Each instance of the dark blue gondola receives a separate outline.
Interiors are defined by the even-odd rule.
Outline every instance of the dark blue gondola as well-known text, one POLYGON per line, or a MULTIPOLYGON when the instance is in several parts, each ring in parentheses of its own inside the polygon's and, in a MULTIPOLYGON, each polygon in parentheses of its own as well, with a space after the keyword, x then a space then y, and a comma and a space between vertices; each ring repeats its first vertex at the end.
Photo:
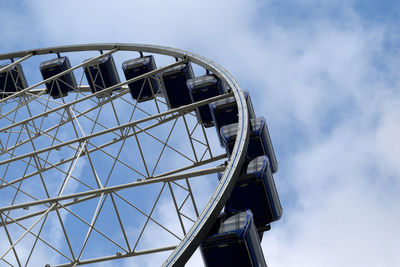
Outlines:
POLYGON ((267 229, 269 224, 280 219, 282 215, 282 209, 272 173, 270 167, 268 157, 262 156, 251 161, 247 168, 246 174, 240 176, 225 206, 225 212, 229 214, 237 212, 245 209, 249 209, 252 211, 254 218, 254 223, 258 230, 267 229))
POLYGON ((262 251, 258 235, 253 223, 253 216, 250 210, 246 210, 228 217, 221 216, 201 244, 201 251, 207 267, 230 267, 234 266, 249 267, 256 267, 267 266, 262 251))
POLYGON ((163 89, 163 93, 167 101, 168 105, 170 109, 175 108, 192 103, 192 101, 187 84, 187 80, 195 78, 194 77, 193 69, 189 61, 188 63, 178 65, 162 73, 163 89))
MULTIPOLYGON (((247 160, 249 161, 259 156, 265 155, 268 156, 272 172, 275 173, 278 169, 278 165, 277 161, 271 140, 266 121, 264 117, 258 117, 250 120, 250 138, 248 147, 247 152, 247 160)), ((223 144, 225 146, 228 156, 231 154, 234 144, 236 138, 237 128, 237 123, 233 123, 235 124, 226 125, 221 128, 220 133, 223 144)))
MULTIPOLYGON (((108 55, 97 60, 89 64, 84 66, 85 75, 91 89, 92 93, 95 93, 120 83, 120 81, 112 55, 108 55)), ((117 90, 121 88, 116 88, 113 90, 117 90)))
MULTIPOLYGON (((223 94, 226 92, 224 84, 221 79, 220 79, 214 75, 204 75, 187 81, 187 85, 193 102, 195 102, 210 98, 218 95, 223 94)), ((199 112, 198 116, 205 127, 209 127, 214 126, 214 122, 208 104, 197 107, 199 112)))
MULTIPOLYGON (((230 97, 225 99, 214 102, 209 104, 210 109, 213 119, 220 141, 221 146, 223 146, 222 137, 221 139, 220 130, 222 126, 227 125, 238 122, 238 111, 236 102, 234 97, 230 97)), ((248 109, 249 114, 249 118, 251 119, 255 118, 255 114, 251 99, 247 90, 243 91, 245 97, 248 109)))
MULTIPOLYGON (((25 76, 23 72, 22 66, 19 64, 15 65, 9 69, 0 73, 0 99, 2 99, 10 95, 27 87, 27 84, 25 76)), ((0 69, 9 65, 10 64, 5 64, 0 66, 0 69)))
MULTIPOLYGON (((140 102, 146 101, 154 98, 157 93, 159 89, 159 74, 155 74, 150 77, 133 82, 128 84, 132 98, 140 102)), ((125 76, 127 80, 134 78, 156 69, 155 61, 153 55, 142 57, 125 61, 123 62, 122 67, 125 76)))
MULTIPOLYGON (((73 72, 70 72, 61 76, 56 79, 46 83, 47 94, 48 93, 54 98, 58 98, 62 97, 67 96, 69 91, 75 90, 77 86, 76 80, 73 72)), ((71 66, 68 57, 60 57, 55 59, 54 59, 43 62, 40 65, 40 70, 44 79, 47 79, 64 71, 68 70, 71 66)))

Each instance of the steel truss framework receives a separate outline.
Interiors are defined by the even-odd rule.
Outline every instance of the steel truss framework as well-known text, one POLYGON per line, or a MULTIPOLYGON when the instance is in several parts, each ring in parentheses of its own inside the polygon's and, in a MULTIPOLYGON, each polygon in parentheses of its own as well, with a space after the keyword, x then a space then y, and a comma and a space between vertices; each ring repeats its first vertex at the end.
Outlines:
POLYGON ((164 266, 182 266, 191 256, 215 220, 229 195, 244 159, 244 152, 248 144, 247 108, 240 88, 232 76, 218 64, 194 53, 160 46, 128 44, 97 44, 56 47, 0 55, 0 60, 12 60, 10 64, 0 69, 0 73, 8 70, 17 64, 22 64, 29 83, 30 74, 39 71, 34 59, 63 54, 80 63, 61 73, 12 94, 4 94, 0 99, 0 265, 19 266, 74 266, 136 256, 162 254, 164 266), (158 74, 173 67, 186 62, 195 64, 199 71, 210 72, 222 79, 230 89, 229 93, 170 110, 160 92, 153 100, 140 103, 131 98, 127 84, 133 81, 155 79, 162 85, 158 74), (164 66, 140 76, 120 83, 92 94, 83 75, 82 67, 108 55, 125 58, 129 53, 131 58, 135 57, 134 52, 154 54, 169 60, 164 66), (196 107, 234 95, 239 109, 239 126, 236 143, 229 161, 219 145, 214 128, 204 128, 196 116, 196 107), (65 97, 54 99, 48 94, 44 86, 48 81, 63 82, 60 77, 69 72, 77 74, 78 86, 65 97), (215 181, 215 188, 207 195, 202 192, 205 181, 215 181), (224 172, 220 181, 216 181, 216 172, 224 172), (86 62, 88 55, 96 55, 86 62))

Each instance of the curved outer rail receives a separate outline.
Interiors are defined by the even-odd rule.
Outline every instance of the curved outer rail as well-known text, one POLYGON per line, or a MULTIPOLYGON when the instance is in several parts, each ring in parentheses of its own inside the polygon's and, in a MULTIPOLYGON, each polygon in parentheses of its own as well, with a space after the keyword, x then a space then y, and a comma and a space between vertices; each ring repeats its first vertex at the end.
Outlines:
POLYGON ((233 189, 243 164, 249 140, 248 110, 244 96, 240 87, 231 74, 222 67, 211 60, 201 56, 195 53, 179 49, 155 45, 117 43, 89 44, 62 46, 22 51, 4 54, 0 55, 0 60, 20 58, 27 58, 33 55, 38 55, 55 53, 110 50, 146 52, 166 55, 178 58, 184 58, 209 70, 225 81, 228 86, 232 91, 238 106, 238 131, 236 141, 231 156, 221 180, 207 204, 197 220, 179 245, 175 249, 162 266, 183 266, 191 256, 205 237, 216 219, 233 189))

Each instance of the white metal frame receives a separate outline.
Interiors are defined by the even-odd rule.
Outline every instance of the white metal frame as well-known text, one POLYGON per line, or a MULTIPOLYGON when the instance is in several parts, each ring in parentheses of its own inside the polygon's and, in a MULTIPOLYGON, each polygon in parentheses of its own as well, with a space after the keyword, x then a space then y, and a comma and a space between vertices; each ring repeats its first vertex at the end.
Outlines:
POLYGON ((171 250, 171 254, 165 262, 163 266, 183 266, 203 239, 214 222, 232 190, 244 160, 249 138, 247 106, 242 91, 233 77, 224 69, 213 61, 191 52, 162 46, 131 44, 88 44, 56 47, 18 52, 0 55, 0 60, 19 58, 0 70, 2 72, 34 56, 74 52, 101 51, 100 55, 73 67, 59 74, 35 84, 0 100, 0 134, 0 157, 0 192, 11 188, 16 192, 10 204, 0 206, 0 227, 7 236, 9 247, 4 251, 0 251, 0 262, 13 266, 4 258, 12 252, 17 264, 22 266, 17 248, 19 242, 29 235, 36 239, 27 261, 27 264, 38 240, 42 242, 67 259, 67 263, 52 266, 74 266, 171 250), (158 104, 163 101, 154 99, 158 113, 150 114, 143 110, 138 103, 128 103, 133 109, 131 118, 136 110, 147 113, 146 117, 121 124, 113 102, 119 99, 128 102, 124 97, 129 91, 127 84, 144 78, 150 79, 152 75, 160 73, 170 68, 186 62, 192 62, 215 74, 225 82, 230 89, 229 93, 170 110, 160 111, 158 104), (119 51, 133 51, 165 55, 177 58, 176 62, 92 94, 86 85, 80 83, 74 100, 67 102, 62 99, 51 99, 40 86, 63 75, 93 62, 100 58, 119 51), (235 145, 230 160, 223 166, 194 169, 226 158, 226 155, 213 155, 204 127, 199 123, 193 126, 189 126, 187 119, 194 115, 193 111, 200 106, 234 95, 238 108, 238 131, 235 145), (136 138, 140 156, 145 168, 145 174, 132 168, 137 174, 137 181, 110 186, 107 183, 116 163, 125 164, 117 155, 113 155, 105 150, 110 146, 122 143, 120 152, 127 139, 136 138), (165 142, 150 134, 150 130, 167 122, 175 122, 181 118, 186 126, 180 131, 187 132, 194 160, 167 144, 173 129, 173 126, 165 142), (181 238, 152 218, 152 214, 163 190, 169 190, 184 237, 181 238), (136 247, 143 232, 150 220, 180 240, 177 245, 137 251, 136 247), (218 172, 223 172, 222 178, 207 204, 202 211, 198 211, 190 184, 189 179, 218 172), (120 244, 96 228, 97 219, 107 198, 111 198, 125 240, 126 246, 120 244), (128 240, 127 234, 116 205, 116 198, 137 210, 147 218, 139 238, 133 247, 128 240), (157 183, 163 185, 150 213, 141 210, 118 192, 122 190, 157 183), (70 252, 69 257, 40 237, 43 226, 51 212, 55 212, 61 227, 70 252), (117 254, 88 259, 81 259, 84 249, 93 230, 121 249, 117 254), (75 255, 61 215, 60 210, 66 212, 88 226, 88 231, 79 255, 75 255), (190 160, 192 164, 155 175, 154 174, 165 148, 171 149, 190 160), (144 133, 162 144, 163 148, 153 170, 149 169, 137 136, 144 133), (114 163, 105 184, 100 180, 91 158, 92 154, 100 151, 106 154, 114 163), (73 175, 79 159, 86 158, 96 180, 97 188, 91 187, 73 175), (65 176, 63 183, 57 195, 52 197, 41 174, 49 171, 56 171, 65 176), (89 223, 69 208, 77 204, 94 199, 99 199, 95 213, 89 223), (32 177, 39 177, 47 194, 47 198, 39 199, 27 191, 21 189, 22 183, 32 177), (97 121, 103 105, 111 105, 117 124, 110 128, 97 121), (72 126, 75 137, 66 141, 57 137, 58 130, 68 123, 72 126), (19 162, 26 164, 26 169, 21 177, 8 177, 7 171, 19 162), (72 180, 86 186, 89 190, 64 194, 67 184, 72 180), (61 150, 71 151, 71 156, 56 162, 50 160, 50 153, 61 150), (176 199, 173 186, 179 186, 188 193, 182 204, 176 199), (42 128, 44 119, 52 115, 60 119, 56 125, 46 129, 42 128), (197 218, 191 218, 181 210, 187 201, 191 202, 197 218), (89 120, 95 124, 90 132, 85 132, 80 122, 80 118, 89 120), (43 137, 51 139, 50 145, 36 149, 36 139, 43 137), (13 240, 10 226, 17 226, 24 231, 17 240, 13 240), (92 140, 107 135, 115 136, 110 140, 97 146, 92 140), (193 132, 201 127, 205 139, 204 143, 192 136, 193 132), (14 217, 10 215, 11 211, 36 209, 27 214, 14 217), (28 118, 20 120, 16 119, 18 111, 26 108, 28 118), (76 109, 86 101, 96 105, 81 111, 76 109), (202 155, 198 155, 194 143, 201 144, 206 148, 202 155), (36 114, 31 113, 34 105, 44 106, 44 111, 36 114), (16 203, 17 194, 22 194, 32 200, 16 203), (27 146, 32 145, 31 151, 19 154, 15 152, 27 146), (182 220, 190 220, 193 224, 187 230, 182 220), (17 106, 3 112, 3 108, 11 103, 17 106), (34 219, 28 228, 21 222, 34 219), (97 117, 91 119, 90 114, 98 109, 97 117), (36 233, 33 229, 40 225, 40 231, 36 233), (23 140, 19 140, 22 135, 29 136, 23 140), (94 131, 97 124, 102 130, 94 131), (183 185, 176 182, 180 180, 185 181, 183 185), (117 88, 123 88, 118 91, 111 92, 117 88))

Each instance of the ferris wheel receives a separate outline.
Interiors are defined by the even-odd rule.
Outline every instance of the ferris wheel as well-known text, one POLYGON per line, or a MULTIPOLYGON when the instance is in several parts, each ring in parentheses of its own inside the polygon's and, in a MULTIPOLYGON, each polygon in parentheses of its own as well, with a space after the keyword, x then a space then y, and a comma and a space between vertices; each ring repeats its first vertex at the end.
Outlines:
POLYGON ((208 254, 207 241, 217 222, 221 225, 230 220, 226 214, 240 214, 241 218, 261 218, 250 206, 246 216, 232 198, 240 193, 234 186, 251 169, 261 166, 268 171, 269 184, 265 192, 269 196, 268 205, 271 215, 260 224, 254 223, 259 241, 271 222, 279 219, 282 211, 271 174, 278 168, 268 134, 264 143, 252 144, 257 129, 263 134, 268 131, 264 120, 256 118, 248 93, 242 90, 232 76, 215 62, 191 52, 162 46, 133 44, 88 44, 36 49, 0 55, 0 118, 0 266, 73 266, 106 263, 149 265, 183 266, 201 243, 208 254), (266 156, 251 161, 249 149, 261 149, 266 156), (225 205, 225 214, 220 214, 225 205))

